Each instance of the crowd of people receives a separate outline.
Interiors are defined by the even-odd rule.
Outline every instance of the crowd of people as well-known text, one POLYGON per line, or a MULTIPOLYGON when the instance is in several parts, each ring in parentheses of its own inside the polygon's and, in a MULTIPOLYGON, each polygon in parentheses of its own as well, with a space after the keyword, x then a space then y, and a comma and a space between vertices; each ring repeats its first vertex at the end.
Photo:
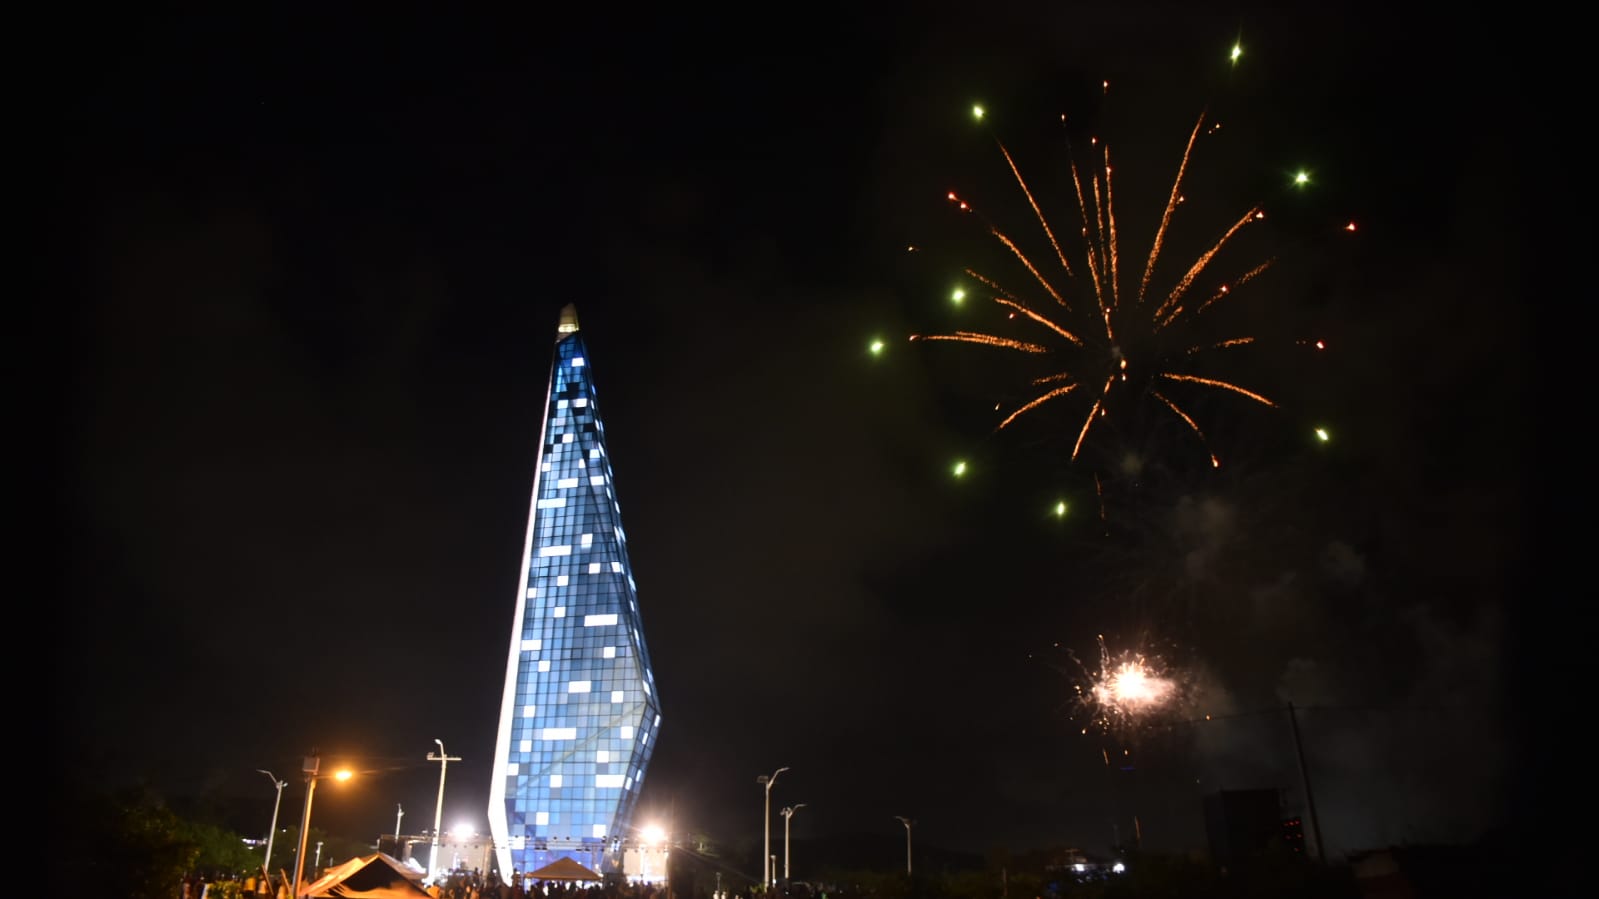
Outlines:
MULTIPOLYGON (((508 882, 491 873, 486 877, 475 871, 454 872, 423 888, 433 899, 670 899, 668 891, 663 885, 640 883, 603 883, 536 880, 530 877, 514 876, 508 882)), ((200 872, 192 872, 181 880, 176 899, 249 899, 263 897, 274 899, 292 899, 292 885, 283 878, 259 876, 255 874, 208 876, 200 872)))

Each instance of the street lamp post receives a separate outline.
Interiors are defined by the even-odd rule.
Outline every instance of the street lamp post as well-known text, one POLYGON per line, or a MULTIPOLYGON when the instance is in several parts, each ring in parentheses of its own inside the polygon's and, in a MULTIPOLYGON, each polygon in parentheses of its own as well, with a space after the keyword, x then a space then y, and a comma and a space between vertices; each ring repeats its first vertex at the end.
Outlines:
POLYGON ((906 832, 906 868, 908 878, 911 874, 912 870, 912 854, 911 829, 914 822, 910 819, 900 816, 893 816, 904 825, 906 832))
POLYGON ((770 888, 773 871, 773 867, 770 850, 770 796, 771 790, 778 776, 790 768, 782 766, 769 776, 764 775, 757 777, 757 783, 765 785, 765 810, 763 818, 764 837, 763 844, 763 891, 770 888))
POLYGON ((295 859, 292 899, 299 899, 302 879, 303 864, 315 787, 319 768, 319 757, 315 755, 304 757, 302 768, 306 781, 307 789, 298 836, 298 844, 295 859))
POLYGON ((785 820, 784 837, 784 864, 783 868, 785 885, 790 881, 790 866, 789 841, 791 818, 799 809, 805 807, 805 803, 799 803, 792 806, 783 808, 781 813, 785 820))
MULTIPOLYGON (((295 867, 292 897, 298 899, 303 876, 303 860, 305 855, 315 786, 319 776, 320 760, 313 749, 313 755, 305 757, 302 768, 306 778, 307 789, 300 828, 298 847, 295 859, 295 867)), ((353 774, 348 770, 342 769, 331 775, 338 780, 348 780, 353 774)))
POLYGON ((462 760, 458 757, 451 757, 446 754, 442 740, 434 739, 439 748, 438 754, 429 753, 426 760, 440 762, 441 768, 440 780, 430 856, 428 879, 430 883, 437 881, 437 860, 440 843, 440 831, 445 780, 448 762, 462 760))
POLYGON ((403 806, 397 803, 397 813, 395 831, 396 856, 400 855, 401 825, 401 820, 403 817, 403 806))
POLYGON ((270 877, 270 862, 272 854, 277 823, 283 788, 287 785, 287 781, 281 781, 270 772, 263 769, 256 769, 260 773, 267 775, 272 781, 276 789, 276 799, 263 862, 263 869, 270 877))
POLYGON ((313 866, 313 870, 320 870, 320 858, 324 841, 319 840, 317 843, 315 858, 313 866))

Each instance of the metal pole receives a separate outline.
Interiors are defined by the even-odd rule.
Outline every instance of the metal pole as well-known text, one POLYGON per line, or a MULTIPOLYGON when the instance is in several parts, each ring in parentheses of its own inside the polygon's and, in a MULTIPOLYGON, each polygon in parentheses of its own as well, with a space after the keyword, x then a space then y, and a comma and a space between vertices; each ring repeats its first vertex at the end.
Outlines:
POLYGON ((403 817, 403 806, 397 803, 397 814, 395 830, 395 836, 396 852, 398 855, 401 836, 401 820, 403 817))
POLYGON ((906 863, 907 876, 909 877, 912 872, 912 856, 911 829, 914 822, 907 818, 900 816, 893 816, 905 826, 907 840, 906 845, 907 858, 906 863))
POLYGON ((778 768, 770 777, 763 775, 758 778, 758 783, 765 784, 765 809, 763 817, 763 873, 762 882, 763 890, 770 889, 773 870, 773 864, 770 851, 770 798, 771 790, 777 778, 787 767, 778 768))
POLYGON ((1298 724, 1294 705, 1291 701, 1287 704, 1295 746, 1299 770, 1305 795, 1307 808, 1312 825, 1318 861, 1326 862, 1326 858, 1322 838, 1322 832, 1316 810, 1298 724))
POLYGON ((434 739, 439 748, 438 756, 431 753, 427 756, 427 761, 438 761, 441 765, 441 772, 430 856, 428 882, 437 882, 437 860, 440 843, 440 831, 445 780, 448 761, 461 761, 459 757, 450 757, 446 754, 441 740, 434 739))
POLYGON ((799 809, 804 807, 805 803, 800 803, 782 809, 781 813, 785 820, 784 841, 784 864, 783 868, 785 885, 790 881, 789 850, 790 842, 789 838, 791 818, 799 809))
POLYGON ((301 820, 295 863, 292 899, 299 899, 301 888, 303 869, 303 858, 305 853, 315 785, 319 768, 319 757, 313 755, 305 758, 302 767, 306 776, 307 790, 301 820))
POLYGON ((287 781, 280 781, 270 772, 263 769, 257 769, 259 773, 266 774, 272 781, 276 789, 276 798, 271 826, 269 832, 263 865, 263 869, 270 875, 270 862, 273 850, 274 841, 283 788, 287 785, 287 781))
POLYGON ((325 842, 319 840, 317 844, 315 858, 313 866, 313 869, 318 870, 320 869, 320 857, 324 843, 325 842))

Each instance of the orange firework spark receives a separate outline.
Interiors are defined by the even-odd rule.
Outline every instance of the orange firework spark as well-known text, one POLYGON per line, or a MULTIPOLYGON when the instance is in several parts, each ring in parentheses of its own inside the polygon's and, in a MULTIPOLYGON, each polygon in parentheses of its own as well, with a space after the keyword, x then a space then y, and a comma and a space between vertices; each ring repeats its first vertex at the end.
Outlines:
MULTIPOLYGON (((1221 378, 1190 373, 1185 367, 1202 362, 1206 351, 1250 345, 1256 338, 1244 335, 1176 344, 1161 333, 1177 324, 1186 327, 1270 267, 1269 259, 1232 278, 1215 282, 1198 303, 1187 296, 1203 280, 1210 280, 1209 268, 1244 226, 1264 220, 1264 210, 1254 204, 1186 267, 1164 295, 1150 296, 1178 207, 1184 204, 1183 186, 1200 135, 1216 132, 1201 113, 1188 137, 1163 211, 1136 288, 1122 304, 1119 228, 1113 197, 1109 148, 1097 138, 1092 139, 1091 167, 1081 169, 1068 148, 1068 165, 1081 226, 1081 265, 1073 265, 1007 146, 995 139, 1007 165, 1056 256, 1063 277, 1053 281, 1011 236, 979 213, 985 228, 1046 292, 1053 303, 1037 304, 1001 287, 996 279, 968 267, 966 275, 989 289, 991 301, 1010 310, 1008 320, 1022 319, 1060 339, 1055 346, 977 331, 922 335, 912 339, 964 342, 1063 359, 1059 373, 1031 380, 1036 391, 1001 418, 999 430, 1051 401, 1081 394, 1088 406, 1070 456, 1076 461, 1097 418, 1117 416, 1126 404, 1148 395, 1177 417, 1198 438, 1213 466, 1220 466, 1195 418, 1152 386, 1158 378, 1231 393, 1274 408, 1275 403, 1259 393, 1221 378), (1073 300, 1087 293, 1092 311, 1086 314, 1074 310, 1073 300)), ((952 191, 947 198, 963 212, 978 212, 952 191)))

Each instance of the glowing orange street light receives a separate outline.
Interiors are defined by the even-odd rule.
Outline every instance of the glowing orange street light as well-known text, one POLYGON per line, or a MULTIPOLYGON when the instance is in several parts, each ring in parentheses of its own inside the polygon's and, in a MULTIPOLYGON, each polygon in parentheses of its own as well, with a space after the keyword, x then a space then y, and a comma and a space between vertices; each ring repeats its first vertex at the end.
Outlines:
POLYGON ((320 759, 314 754, 304 759, 302 770, 306 777, 307 789, 300 827, 298 848, 296 854, 293 890, 292 896, 300 897, 303 869, 303 861, 305 854, 315 786, 318 779, 328 777, 341 781, 348 781, 354 775, 349 769, 341 769, 330 775, 319 775, 320 759))

